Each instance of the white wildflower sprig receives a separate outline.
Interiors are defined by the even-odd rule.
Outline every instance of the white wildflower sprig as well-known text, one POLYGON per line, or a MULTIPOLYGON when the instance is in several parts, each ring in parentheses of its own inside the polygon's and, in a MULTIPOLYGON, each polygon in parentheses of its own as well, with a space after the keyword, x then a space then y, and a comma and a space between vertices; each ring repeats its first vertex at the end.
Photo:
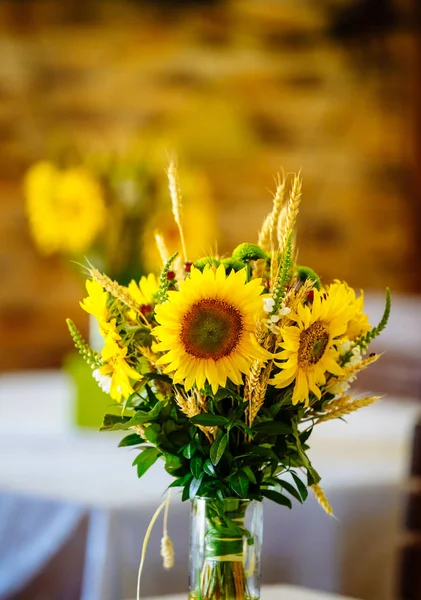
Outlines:
POLYGON ((280 309, 276 313, 272 314, 272 312, 274 309, 275 302, 274 297, 271 296, 263 298, 263 305, 264 311, 268 313, 269 315, 266 321, 266 325, 271 332, 277 334, 279 333, 279 328, 277 324, 283 317, 288 315, 291 311, 291 309, 283 305, 281 305, 280 309))

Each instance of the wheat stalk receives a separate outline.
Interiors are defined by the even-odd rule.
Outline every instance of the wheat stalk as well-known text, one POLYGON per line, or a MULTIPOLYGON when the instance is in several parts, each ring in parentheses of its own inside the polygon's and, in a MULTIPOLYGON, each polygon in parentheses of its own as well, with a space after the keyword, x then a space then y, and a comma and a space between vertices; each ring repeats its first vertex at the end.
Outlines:
POLYGON ((144 320, 146 326, 150 328, 151 326, 143 314, 139 309, 139 306, 127 290, 127 289, 111 279, 106 275, 100 272, 95 268, 91 267, 89 270, 91 277, 101 284, 105 290, 112 294, 113 297, 121 301, 124 305, 133 310, 144 320))
POLYGON ((249 425, 251 427, 259 411, 264 404, 271 368, 271 363, 263 369, 264 365, 261 361, 255 361, 252 365, 246 379, 244 394, 244 399, 249 402, 247 413, 249 425))
POLYGON ((302 180, 299 172, 298 174, 294 174, 294 178, 289 196, 288 203, 283 208, 279 217, 277 231, 279 247, 281 252, 285 252, 286 245, 289 237, 295 226, 301 200, 302 192, 302 180))
POLYGON ((310 486, 314 494, 316 499, 320 505, 323 509, 328 515, 333 516, 333 510, 329 503, 325 494, 323 490, 319 484, 312 484, 314 485, 310 486))
POLYGON ((139 351, 148 361, 151 365, 155 365, 155 364, 159 357, 150 348, 146 346, 139 345, 138 347, 139 351))
POLYGON ((360 362, 356 364, 349 367, 344 367, 345 375, 337 379, 341 380, 346 380, 351 377, 355 377, 358 373, 366 368, 375 362, 380 358, 381 354, 374 354, 364 359, 360 362))
POLYGON ((165 508, 164 512, 163 527, 163 535, 161 541, 161 555, 163 559, 163 565, 165 569, 171 569, 174 565, 174 549, 172 541, 168 534, 168 530, 167 526, 168 520, 168 514, 169 506, 171 499, 171 492, 169 492, 167 499, 165 508))
POLYGON ((164 266, 167 262, 170 256, 169 252, 166 245, 163 235, 157 229, 154 233, 155 240, 157 248, 161 258, 163 264, 164 266))
POLYGON ((317 419, 317 424, 333 419, 340 418, 358 410, 361 408, 368 406, 379 400, 382 396, 364 397, 350 401, 350 396, 347 396, 331 403, 330 408, 327 413, 317 419))
MULTIPOLYGON (((189 397, 186 392, 182 392, 176 387, 174 393, 176 402, 180 409, 188 418, 192 418, 198 414, 202 413, 205 406, 205 398, 197 390, 193 390, 189 397)), ((215 427, 208 427, 197 425, 198 428, 203 431, 203 432, 211 443, 215 437, 216 429, 215 427)))
POLYGON ((187 256, 182 223, 182 198, 177 168, 174 160, 171 160, 167 172, 170 195, 172 203, 172 209, 175 222, 178 226, 184 259, 187 262, 187 256))
POLYGON ((275 233, 277 225, 281 212, 284 201, 286 181, 284 173, 282 173, 282 178, 278 173, 276 181, 277 187, 273 199, 273 207, 271 212, 267 216, 264 221, 261 231, 259 232, 258 243, 259 246, 266 251, 269 251, 274 246, 275 240, 275 233))

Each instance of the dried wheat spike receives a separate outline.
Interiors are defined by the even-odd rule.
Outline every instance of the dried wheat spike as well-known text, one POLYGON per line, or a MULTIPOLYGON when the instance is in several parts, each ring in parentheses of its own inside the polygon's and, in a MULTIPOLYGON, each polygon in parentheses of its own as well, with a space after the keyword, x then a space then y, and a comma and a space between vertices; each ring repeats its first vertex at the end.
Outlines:
POLYGON ((163 235, 157 230, 154 233, 155 240, 157 248, 161 258, 161 260, 164 266, 167 262, 170 256, 169 252, 166 245, 163 235))
POLYGON ((380 358, 381 354, 374 354, 371 356, 369 356, 357 364, 348 367, 344 367, 345 375, 338 377, 339 382, 340 381, 349 379, 350 377, 354 377, 360 372, 375 362, 380 358))
POLYGON ((139 309, 139 305, 135 301, 127 290, 127 289, 120 285, 115 281, 111 280, 107 275, 100 273, 96 268, 90 268, 89 272, 92 278, 102 285, 105 290, 112 294, 114 298, 121 301, 124 305, 133 310, 144 320, 146 326, 150 327, 149 323, 139 309))
POLYGON ((300 173, 294 175, 292 186, 287 204, 283 208, 279 217, 277 230, 279 247, 281 252, 284 252, 290 233, 294 231, 302 195, 302 181, 300 173))
POLYGON ((345 403, 342 407, 339 405, 330 410, 316 421, 318 423, 324 422, 333 419, 340 418, 358 410, 361 408, 368 406, 378 401, 382 396, 374 396, 372 397, 366 397, 358 399, 345 403))
POLYGON ((273 207, 271 212, 266 217, 261 230, 259 233, 258 244, 260 247, 266 251, 270 251, 275 245, 275 235, 278 222, 284 201, 286 182, 284 173, 282 173, 282 178, 278 173, 276 181, 277 185, 273 200, 273 207))
POLYGON ((181 190, 179 182, 179 178, 177 168, 174 160, 171 160, 167 171, 170 195, 172 203, 172 209, 175 222, 178 226, 184 259, 187 262, 187 257, 182 222, 182 207, 183 209, 181 190))
POLYGON ((319 484, 312 484, 314 485, 310 486, 315 496, 315 497, 320 505, 328 515, 333 516, 333 510, 329 503, 325 494, 323 490, 319 484))
MULTIPOLYGON (((197 390, 193 390, 193 395, 188 396, 185 392, 180 392, 176 387, 174 393, 176 402, 183 413, 189 418, 194 416, 203 412, 204 400, 199 398, 200 394, 197 390)), ((197 426, 206 436, 211 443, 216 436, 216 427, 211 427, 197 426)))

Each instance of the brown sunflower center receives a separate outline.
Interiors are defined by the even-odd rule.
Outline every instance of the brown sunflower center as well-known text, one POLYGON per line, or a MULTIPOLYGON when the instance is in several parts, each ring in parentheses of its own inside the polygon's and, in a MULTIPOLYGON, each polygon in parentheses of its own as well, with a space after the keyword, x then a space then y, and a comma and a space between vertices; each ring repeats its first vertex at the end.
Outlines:
POLYGON ((316 321, 306 329, 302 331, 300 335, 298 355, 298 363, 301 367, 316 364, 323 356, 329 341, 329 334, 324 324, 320 321, 316 321))
POLYGON ((231 354, 238 344, 240 339, 243 328, 241 313, 233 306, 226 302, 215 299, 203 299, 193 305, 183 320, 180 337, 186 352, 197 358, 217 360, 231 354))

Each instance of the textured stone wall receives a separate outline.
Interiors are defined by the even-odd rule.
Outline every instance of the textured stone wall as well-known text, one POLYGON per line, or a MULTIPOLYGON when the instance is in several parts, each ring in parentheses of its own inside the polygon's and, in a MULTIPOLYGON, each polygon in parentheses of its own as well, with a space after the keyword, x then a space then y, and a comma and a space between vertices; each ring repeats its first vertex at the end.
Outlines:
POLYGON ((58 365, 70 345, 63 319, 68 315, 86 329, 86 322, 76 303, 82 292, 78 275, 58 258, 45 259, 38 256, 27 231, 21 187, 22 174, 33 161, 48 155, 54 146, 66 140, 91 149, 120 148, 130 136, 149 132, 179 154, 181 167, 188 163, 206 171, 219 213, 219 249, 223 253, 242 240, 255 240, 258 226, 270 207, 273 176, 283 166, 286 171, 302 169, 304 177, 304 198, 299 229, 300 261, 311 265, 326 279, 340 276, 358 287, 381 288, 388 284, 397 291, 420 292, 417 246, 417 196, 411 185, 412 177, 415 46, 410 32, 398 29, 329 35, 333 28, 332 9, 347 3, 241 1, 179 9, 155 3, 155 11, 137 2, 63 2, 3 2, 0 6, 0 336, 0 369, 58 365))

